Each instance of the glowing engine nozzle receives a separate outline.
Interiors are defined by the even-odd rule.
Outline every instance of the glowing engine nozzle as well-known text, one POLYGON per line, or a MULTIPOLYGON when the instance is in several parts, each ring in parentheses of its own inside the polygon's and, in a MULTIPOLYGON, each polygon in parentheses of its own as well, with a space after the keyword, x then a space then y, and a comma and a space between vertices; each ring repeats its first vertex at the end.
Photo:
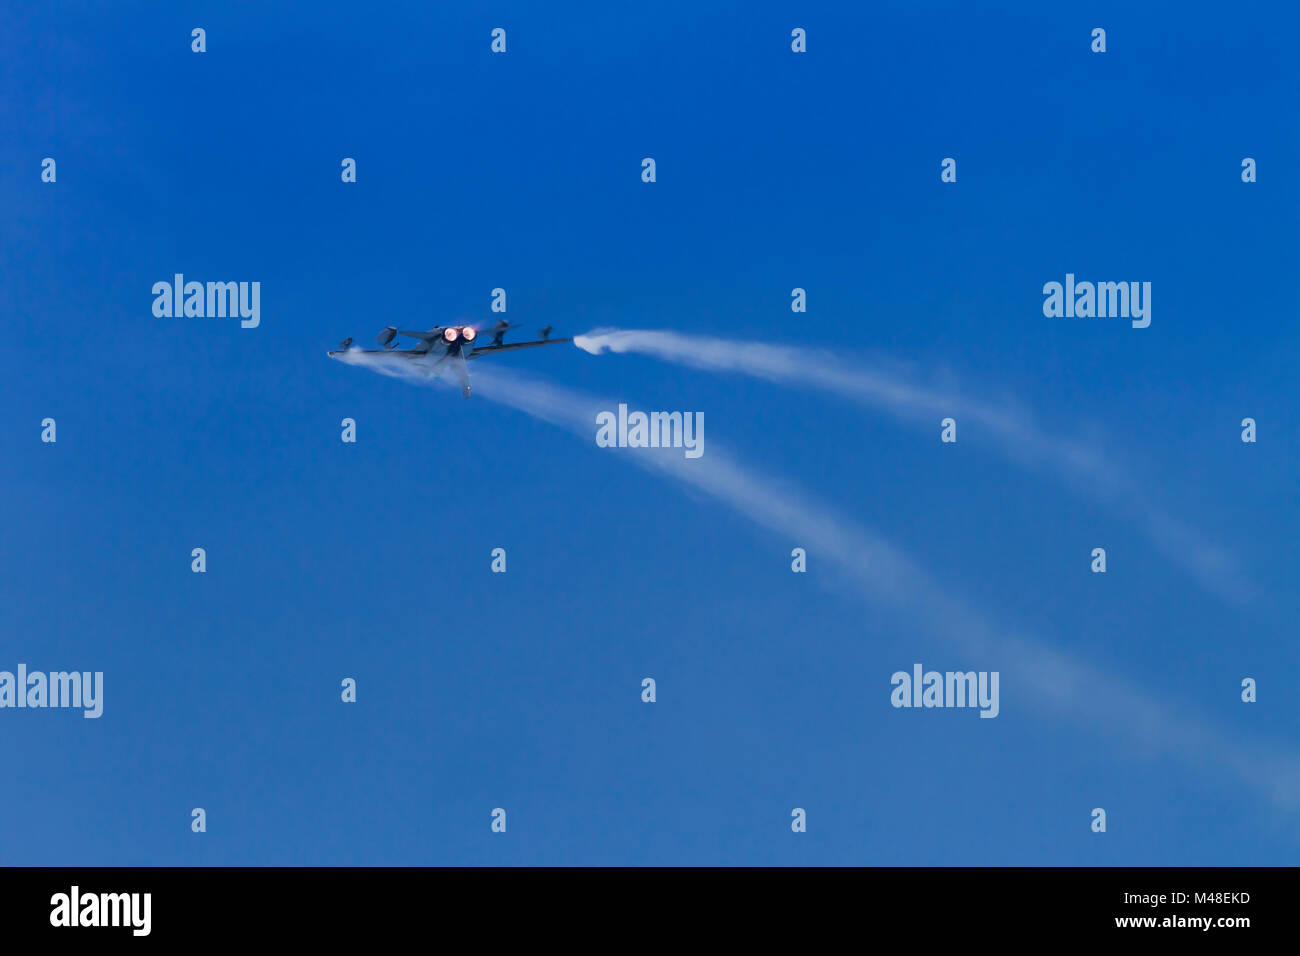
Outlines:
POLYGON ((445 339, 448 343, 454 343, 457 339, 459 335, 459 330, 453 327, 445 328, 443 335, 445 339))
POLYGON ((466 326, 461 329, 461 333, 466 342, 471 342, 476 338, 477 332, 473 327, 466 326))

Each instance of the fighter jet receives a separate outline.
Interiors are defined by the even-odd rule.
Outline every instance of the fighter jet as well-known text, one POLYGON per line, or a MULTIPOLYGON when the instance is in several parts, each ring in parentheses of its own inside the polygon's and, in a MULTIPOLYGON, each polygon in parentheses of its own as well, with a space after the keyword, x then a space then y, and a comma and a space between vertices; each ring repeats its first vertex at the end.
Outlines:
MULTIPOLYGON (((390 325, 380 333, 377 340, 382 349, 375 350, 355 350, 363 354, 391 355, 426 369, 430 375, 437 375, 450 368, 457 377, 465 398, 472 397, 466 361, 487 355, 509 351, 572 342, 571 338, 554 339, 550 337, 551 326, 541 329, 538 341, 504 343, 505 332, 513 327, 508 321, 501 320, 481 332, 470 325, 435 327, 426 332, 401 331, 390 325), (399 335, 415 339, 417 344, 408 349, 398 349, 394 340, 399 335), (476 345, 480 337, 490 338, 490 344, 476 345)), ((348 354, 353 339, 349 338, 327 354, 332 357, 348 354)))

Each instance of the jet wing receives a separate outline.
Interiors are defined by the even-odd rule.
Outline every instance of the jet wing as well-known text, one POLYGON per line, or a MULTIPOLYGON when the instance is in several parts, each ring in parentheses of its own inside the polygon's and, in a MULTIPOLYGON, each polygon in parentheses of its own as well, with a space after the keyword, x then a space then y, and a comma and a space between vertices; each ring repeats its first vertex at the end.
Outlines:
POLYGON ((489 354, 500 352, 504 352, 535 347, 573 342, 571 338, 562 338, 558 339, 549 339, 526 342, 510 343, 477 347, 467 356, 469 360, 489 354))

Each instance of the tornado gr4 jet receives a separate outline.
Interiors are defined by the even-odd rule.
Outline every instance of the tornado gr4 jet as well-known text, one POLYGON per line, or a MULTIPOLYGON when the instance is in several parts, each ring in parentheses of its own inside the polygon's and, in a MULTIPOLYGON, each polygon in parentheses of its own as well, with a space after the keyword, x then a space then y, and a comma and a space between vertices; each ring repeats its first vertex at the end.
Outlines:
POLYGON ((481 332, 470 325, 436 327, 425 332, 401 331, 390 325, 378 335, 378 342, 383 348, 376 350, 351 350, 352 338, 345 339, 337 349, 327 354, 332 357, 344 356, 354 351, 361 354, 392 356, 401 361, 408 361, 418 368, 426 369, 430 375, 437 375, 449 369, 456 375, 465 398, 472 396, 466 361, 498 353, 570 342, 571 338, 554 339, 550 337, 551 327, 547 326, 539 332, 540 338, 534 341, 506 343, 503 337, 512 324, 502 320, 481 332), (408 349, 397 349, 394 339, 399 335, 415 339, 417 344, 408 349), (483 339, 490 339, 489 344, 475 344, 483 339))

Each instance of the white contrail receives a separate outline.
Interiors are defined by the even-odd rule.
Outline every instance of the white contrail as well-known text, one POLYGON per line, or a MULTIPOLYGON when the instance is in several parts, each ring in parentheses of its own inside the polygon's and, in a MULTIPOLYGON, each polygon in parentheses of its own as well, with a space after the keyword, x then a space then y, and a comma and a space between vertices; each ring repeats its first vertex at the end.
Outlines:
MULTIPOLYGON (((1140 690, 1040 642, 1006 633, 949 593, 903 551, 840 513, 813 504, 794 486, 760 477, 720 452, 714 441, 702 459, 686 459, 679 449, 622 449, 617 453, 638 464, 714 496, 745 517, 807 548, 811 559, 829 561, 862 596, 890 606, 934 635, 952 641, 968 654, 1007 662, 1001 669, 1015 678, 1013 686, 1035 693, 1049 707, 1104 728, 1143 751, 1169 754, 1212 778, 1228 770, 1286 810, 1300 809, 1300 759, 1293 752, 1256 746, 1249 747, 1152 700, 1140 690)), ((594 441, 597 413, 618 407, 615 403, 498 369, 479 375, 480 387, 475 394, 510 406, 594 441)))
MULTIPOLYGON (((902 550, 843 515, 810 503, 796 486, 758 476, 719 451, 715 440, 704 457, 686 460, 680 449, 626 448, 616 453, 641 466, 711 495, 755 523, 806 547, 812 560, 827 560, 859 596, 892 608, 901 618, 953 643, 971 657, 997 660, 1010 679, 1004 685, 1036 694, 1042 704, 1078 720, 1084 720, 1130 742, 1140 752, 1170 755, 1213 779, 1228 770, 1285 811, 1300 809, 1300 759, 1292 752, 1231 739, 1198 721, 1180 716, 1131 685, 1034 640, 1008 634, 949 593, 902 550)), ((617 408, 617 403, 495 368, 478 372, 475 395, 502 403, 594 442, 597 413, 617 408)), ((355 350, 336 357, 340 360, 421 385, 435 385, 439 380, 395 357, 355 350)))
POLYGON ((974 422, 994 436, 1008 456, 1020 463, 1052 470, 1069 484, 1122 509, 1139 522, 1149 540, 1168 559, 1183 567, 1206 589, 1237 604, 1246 601, 1254 589, 1234 558, 1192 527, 1168 514, 1152 501, 1144 487, 1092 445, 1054 436, 1038 428, 1023 410, 993 406, 956 393, 914 384, 891 372, 847 363, 840 356, 825 350, 721 339, 659 330, 598 329, 574 339, 575 345, 590 353, 638 353, 692 368, 740 373, 778 383, 829 392, 890 413, 901 420, 937 424, 942 417, 952 416, 960 422, 974 422))
POLYGON ((414 364, 411 360, 391 351, 365 351, 357 347, 353 347, 345 351, 329 353, 331 357, 345 364, 367 368, 380 374, 404 380, 416 384, 426 384, 441 380, 439 370, 423 364, 414 364))

